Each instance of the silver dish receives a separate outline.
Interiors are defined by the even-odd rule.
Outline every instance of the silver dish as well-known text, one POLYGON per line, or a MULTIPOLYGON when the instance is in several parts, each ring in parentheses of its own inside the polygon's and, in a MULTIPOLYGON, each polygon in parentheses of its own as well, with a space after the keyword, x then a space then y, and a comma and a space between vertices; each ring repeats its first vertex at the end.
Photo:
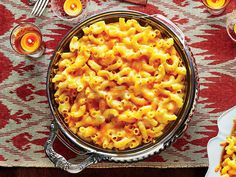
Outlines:
POLYGON ((90 17, 77 25, 63 38, 53 56, 48 69, 47 82, 47 94, 50 107, 54 119, 51 125, 51 131, 48 139, 45 145, 45 151, 50 160, 58 167, 72 173, 77 173, 79 172, 88 166, 102 160, 106 160, 118 162, 131 162, 138 161, 160 152, 171 145, 176 139, 180 137, 187 128, 188 123, 192 117, 198 96, 198 83, 199 79, 195 61, 190 49, 187 44, 184 36, 180 29, 168 19, 160 15, 150 16, 146 14, 134 11, 109 11, 111 12, 106 12, 90 17), (165 129, 165 131, 161 137, 157 138, 155 143, 146 144, 133 149, 120 151, 103 149, 87 142, 81 139, 70 131, 57 109, 57 105, 54 100, 54 93, 53 84, 51 81, 54 75, 54 69, 56 68, 56 64, 60 57, 60 53, 68 50, 69 43, 71 39, 75 35, 79 37, 83 36, 82 27, 88 26, 98 21, 104 20, 106 23, 117 22, 120 16, 126 19, 134 19, 138 20, 140 24, 144 25, 148 24, 154 28, 160 30, 164 37, 172 37, 175 41, 175 46, 187 69, 186 86, 186 94, 183 107, 179 112, 177 120, 169 124, 165 129), (53 143, 59 132, 68 142, 72 143, 77 148, 84 151, 89 154, 89 157, 79 164, 73 164, 69 162, 62 156, 54 151, 53 147, 53 143))

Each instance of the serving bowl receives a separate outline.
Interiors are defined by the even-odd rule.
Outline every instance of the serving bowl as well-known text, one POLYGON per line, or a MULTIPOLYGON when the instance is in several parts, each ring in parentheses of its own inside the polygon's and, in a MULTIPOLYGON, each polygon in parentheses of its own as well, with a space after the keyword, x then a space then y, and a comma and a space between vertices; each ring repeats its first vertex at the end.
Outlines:
POLYGON ((220 171, 216 172, 215 170, 217 166, 221 163, 224 147, 224 146, 219 145, 223 142, 226 142, 226 137, 231 135, 234 125, 234 120, 236 117, 236 106, 235 106, 230 109, 226 111, 219 117, 217 123, 219 132, 218 130, 218 132, 217 136, 210 139, 208 143, 207 148, 209 163, 209 167, 205 177, 220 177, 220 171))
POLYGON ((96 163, 101 160, 108 160, 118 162, 134 162, 148 157, 163 150, 176 140, 176 138, 180 137, 186 129, 194 110, 198 96, 198 74, 194 58, 187 44, 184 36, 180 29, 168 19, 158 14, 150 16, 146 14, 134 11, 108 11, 88 18, 73 28, 61 41, 53 56, 48 69, 47 82, 47 95, 51 111, 54 119, 51 125, 51 130, 48 141, 47 141, 45 146, 46 154, 55 165, 71 173, 76 173, 87 167, 88 165, 96 163), (187 71, 186 82, 186 94, 183 106, 178 113, 177 120, 169 124, 165 129, 163 135, 156 139, 156 143, 149 143, 133 149, 123 150, 121 151, 104 149, 89 143, 83 140, 71 132, 65 123, 57 108, 57 105, 54 99, 54 93, 55 93, 52 81, 51 81, 54 76, 54 71, 56 68, 56 64, 60 57, 61 52, 69 51, 69 44, 72 37, 77 36, 79 38, 83 36, 82 28, 103 20, 107 23, 117 22, 121 16, 126 19, 135 19, 142 25, 150 25, 155 29, 159 29, 161 32, 163 37, 172 37, 175 42, 175 47, 183 61, 187 71), (59 154, 54 151, 53 146, 53 142, 58 134, 58 132, 68 141, 73 144, 76 148, 81 149, 91 155, 82 162, 78 164, 72 164, 59 154))

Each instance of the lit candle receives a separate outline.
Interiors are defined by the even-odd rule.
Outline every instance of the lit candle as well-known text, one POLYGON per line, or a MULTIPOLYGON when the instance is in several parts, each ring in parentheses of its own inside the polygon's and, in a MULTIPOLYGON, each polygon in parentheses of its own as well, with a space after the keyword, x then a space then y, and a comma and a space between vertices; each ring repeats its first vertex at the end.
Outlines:
POLYGON ((207 3, 211 8, 218 9, 224 6, 225 2, 225 0, 206 0, 207 3))
POLYGON ((27 52, 30 53, 32 53, 36 51, 39 47, 41 42, 41 38, 39 34, 35 32, 29 32, 25 34, 24 34, 21 39, 20 44, 22 49, 27 52))
POLYGON ((80 0, 66 0, 63 7, 66 14, 70 16, 77 16, 81 13, 82 9, 82 4, 80 0))
POLYGON ((75 10, 77 8, 76 4, 72 3, 70 7, 71 10, 75 10))

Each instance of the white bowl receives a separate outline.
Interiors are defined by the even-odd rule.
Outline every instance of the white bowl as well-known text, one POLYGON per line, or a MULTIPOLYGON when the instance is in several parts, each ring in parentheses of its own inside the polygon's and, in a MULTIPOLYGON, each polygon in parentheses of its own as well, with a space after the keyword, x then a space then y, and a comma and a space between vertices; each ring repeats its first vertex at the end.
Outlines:
POLYGON ((221 142, 225 142, 227 136, 231 135, 232 130, 234 125, 233 121, 236 117, 236 106, 233 107, 222 114, 218 119, 217 123, 219 131, 216 137, 213 138, 209 140, 207 147, 208 156, 209 162, 209 167, 205 177, 220 177, 220 172, 215 172, 215 168, 220 164, 223 150, 223 147, 221 146, 220 145, 221 142))

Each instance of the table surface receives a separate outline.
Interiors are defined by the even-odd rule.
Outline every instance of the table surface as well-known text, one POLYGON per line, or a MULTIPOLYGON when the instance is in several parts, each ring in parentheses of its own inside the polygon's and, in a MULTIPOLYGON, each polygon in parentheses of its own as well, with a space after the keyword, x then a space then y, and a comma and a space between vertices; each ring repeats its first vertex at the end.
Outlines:
POLYGON ((64 177, 97 177, 129 177, 133 176, 138 177, 142 177, 146 175, 148 175, 148 177, 154 177, 159 176, 164 177, 168 177, 172 176, 177 177, 202 177, 205 175, 207 168, 194 168, 164 169, 142 168, 127 168, 105 169, 87 169, 82 172, 78 174, 70 174, 64 171, 58 169, 50 168, 0 168, 0 177, 53 177, 57 176, 64 177))
MULTIPOLYGON (((32 7, 27 6, 26 0, 15 1, 9 0, 1 0, 0 5, 0 77, 0 116, 1 120, 0 125, 0 166, 11 166, 52 167, 53 165, 45 155, 43 146, 48 136, 49 132, 48 128, 51 121, 50 111, 48 106, 45 89, 45 80, 48 64, 55 48, 66 33, 71 29, 73 25, 66 22, 61 21, 53 15, 49 6, 43 15, 39 18, 35 18, 29 15, 32 7), (9 35, 14 26, 22 22, 31 22, 37 24, 42 31, 46 47, 46 52, 44 56, 36 60, 30 60, 13 52, 9 43, 9 35)), ((142 167, 146 166, 151 167, 204 167, 208 166, 207 154, 206 147, 208 140, 217 134, 216 120, 222 112, 236 105, 236 96, 235 92, 236 78, 236 45, 231 41, 226 32, 225 27, 225 21, 227 17, 236 7, 236 1, 231 1, 222 15, 218 16, 211 16, 202 4, 200 0, 149 0, 148 6, 140 6, 124 3, 113 0, 92 0, 89 9, 90 15, 109 10, 127 9, 139 11, 150 14, 161 14, 172 20, 184 33, 187 41, 196 59, 198 65, 201 87, 199 102, 195 113, 185 134, 167 150, 144 161, 131 164, 108 163, 108 162, 99 163, 92 167, 125 167, 129 166, 142 167)), ((72 156, 70 152, 59 143, 60 151, 72 156)))

